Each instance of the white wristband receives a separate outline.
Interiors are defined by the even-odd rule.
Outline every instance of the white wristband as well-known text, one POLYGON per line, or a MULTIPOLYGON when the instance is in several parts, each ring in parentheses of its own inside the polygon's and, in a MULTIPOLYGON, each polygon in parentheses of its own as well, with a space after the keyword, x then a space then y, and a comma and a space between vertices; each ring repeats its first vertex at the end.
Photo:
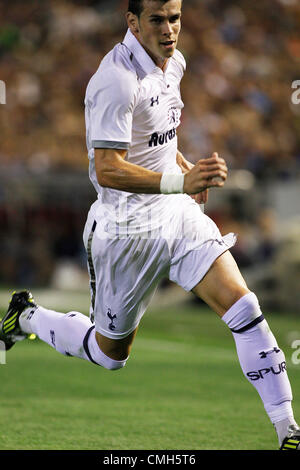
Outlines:
POLYGON ((184 174, 174 174, 164 173, 162 176, 160 183, 160 189, 161 193, 166 194, 183 193, 184 179, 184 174))

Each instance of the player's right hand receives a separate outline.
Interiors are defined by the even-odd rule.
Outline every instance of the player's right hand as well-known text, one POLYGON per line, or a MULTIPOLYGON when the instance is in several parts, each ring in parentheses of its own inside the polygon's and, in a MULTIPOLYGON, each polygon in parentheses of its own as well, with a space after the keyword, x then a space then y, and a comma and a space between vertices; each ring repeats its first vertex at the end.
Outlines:
POLYGON ((228 170, 225 160, 219 157, 218 153, 214 152, 211 157, 199 160, 194 166, 191 170, 186 173, 184 179, 184 193, 189 194, 196 194, 209 188, 214 187, 223 187, 225 182, 227 178, 228 170))

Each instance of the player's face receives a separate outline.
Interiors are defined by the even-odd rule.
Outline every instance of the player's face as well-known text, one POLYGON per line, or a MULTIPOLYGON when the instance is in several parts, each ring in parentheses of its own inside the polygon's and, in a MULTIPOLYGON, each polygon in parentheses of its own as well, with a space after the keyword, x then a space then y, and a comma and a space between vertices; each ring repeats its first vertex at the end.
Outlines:
POLYGON ((165 3, 158 0, 144 0, 143 5, 143 10, 139 19, 134 15, 136 23, 134 23, 135 29, 132 30, 139 41, 157 65, 161 66, 165 63, 166 59, 170 58, 173 54, 177 45, 179 33, 181 28, 181 12, 182 0, 170 0, 165 3))

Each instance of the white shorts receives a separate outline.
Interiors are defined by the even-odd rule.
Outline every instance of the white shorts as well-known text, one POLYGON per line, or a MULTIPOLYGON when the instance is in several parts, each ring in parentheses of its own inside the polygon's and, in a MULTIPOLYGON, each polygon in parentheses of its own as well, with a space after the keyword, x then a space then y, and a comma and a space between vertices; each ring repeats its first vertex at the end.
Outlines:
POLYGON ((88 254, 88 267, 90 276, 91 298, 91 306, 90 310, 91 318, 95 323, 96 330, 101 334, 112 339, 120 339, 127 336, 136 329, 151 300, 159 283, 162 278, 169 278, 188 292, 199 283, 216 259, 236 243, 236 234, 230 233, 222 237, 216 225, 209 217, 202 213, 198 204, 186 195, 181 195, 183 203, 178 211, 171 216, 166 226, 167 230, 157 230, 146 236, 128 236, 123 238, 111 237, 103 237, 103 228, 105 224, 101 219, 97 220, 97 201, 92 206, 89 212, 83 235, 84 244, 88 254))

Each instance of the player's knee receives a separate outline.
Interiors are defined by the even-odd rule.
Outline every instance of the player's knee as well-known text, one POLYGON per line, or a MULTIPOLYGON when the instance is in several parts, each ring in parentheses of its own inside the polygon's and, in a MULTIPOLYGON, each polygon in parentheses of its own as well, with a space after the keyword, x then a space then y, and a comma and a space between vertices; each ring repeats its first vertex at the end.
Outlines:
POLYGON ((94 355, 96 362, 100 365, 108 370, 117 370, 122 368, 125 367, 127 361, 129 356, 114 356, 114 358, 110 357, 107 352, 105 353, 100 349, 99 344, 97 350, 94 355))
POLYGON ((108 370, 114 371, 112 370, 118 370, 125 367, 127 360, 128 359, 121 361, 117 361, 110 358, 108 358, 104 367, 108 370))
POLYGON ((248 327, 255 323, 264 319, 260 307, 258 300, 254 292, 249 292, 243 296, 232 305, 222 318, 232 331, 236 331, 243 330, 246 326, 248 327))
POLYGON ((259 316, 261 315, 261 311, 258 299, 255 293, 253 292, 249 292, 243 296, 239 299, 241 302, 242 310, 243 310, 248 313, 249 319, 254 319, 259 316))
POLYGON ((97 355, 100 360, 101 358, 101 363, 106 369, 111 370, 116 370, 125 367, 127 361, 130 353, 133 336, 132 334, 125 338, 120 340, 116 340, 106 337, 102 335, 97 331, 94 338, 97 345, 97 355))

